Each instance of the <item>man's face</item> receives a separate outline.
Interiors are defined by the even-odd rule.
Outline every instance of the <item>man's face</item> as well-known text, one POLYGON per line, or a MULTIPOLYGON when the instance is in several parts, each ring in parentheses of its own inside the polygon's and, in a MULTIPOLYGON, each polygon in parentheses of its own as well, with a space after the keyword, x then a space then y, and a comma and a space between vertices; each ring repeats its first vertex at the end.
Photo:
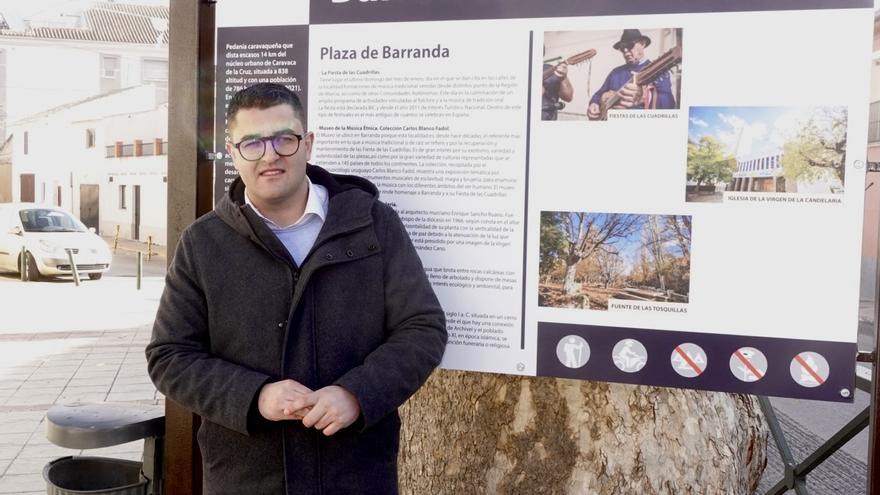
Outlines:
POLYGON ((226 144, 226 150, 232 156, 234 165, 245 185, 249 197, 258 208, 270 205, 283 205, 288 201, 305 200, 307 188, 305 177, 306 162, 310 159, 314 136, 310 133, 304 136, 295 154, 286 157, 278 154, 271 139, 264 140, 265 150, 262 157, 255 161, 246 160, 233 144, 260 138, 278 136, 288 136, 292 133, 302 136, 305 132, 302 124, 296 117, 293 108, 287 104, 282 104, 263 109, 253 108, 240 109, 229 124, 230 138, 232 142, 226 144))
POLYGON ((621 51, 627 64, 639 63, 644 57, 644 44, 640 41, 630 43, 621 45, 621 51))

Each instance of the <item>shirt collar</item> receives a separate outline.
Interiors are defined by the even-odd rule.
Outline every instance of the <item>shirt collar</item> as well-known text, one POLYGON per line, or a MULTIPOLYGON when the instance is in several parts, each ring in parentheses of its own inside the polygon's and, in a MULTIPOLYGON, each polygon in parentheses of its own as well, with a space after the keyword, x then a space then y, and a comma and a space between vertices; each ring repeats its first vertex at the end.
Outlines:
POLYGON ((322 221, 326 220, 328 201, 328 194, 326 188, 315 184, 306 176, 309 191, 306 205, 302 215, 294 224, 284 227, 278 225, 274 222, 263 215, 255 205, 251 202, 246 189, 244 194, 245 204, 252 208, 256 214, 272 227, 279 229, 285 229, 296 226, 303 223, 310 215, 317 215, 322 221))

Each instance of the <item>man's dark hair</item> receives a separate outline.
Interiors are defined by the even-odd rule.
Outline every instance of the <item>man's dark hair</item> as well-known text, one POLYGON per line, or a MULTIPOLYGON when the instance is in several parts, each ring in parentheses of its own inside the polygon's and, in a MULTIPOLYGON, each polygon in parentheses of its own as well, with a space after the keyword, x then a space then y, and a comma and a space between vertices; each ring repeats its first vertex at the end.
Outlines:
POLYGON ((252 108, 263 109, 286 103, 292 107, 296 118, 305 126, 304 109, 298 95, 285 86, 273 83, 259 83, 243 89, 234 94, 229 103, 226 112, 226 119, 228 123, 232 122, 239 110, 252 108))

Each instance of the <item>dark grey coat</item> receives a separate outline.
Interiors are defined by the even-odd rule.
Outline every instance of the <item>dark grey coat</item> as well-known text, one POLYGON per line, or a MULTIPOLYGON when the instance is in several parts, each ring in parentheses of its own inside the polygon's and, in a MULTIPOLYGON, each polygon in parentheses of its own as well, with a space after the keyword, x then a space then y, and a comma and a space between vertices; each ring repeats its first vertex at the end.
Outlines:
POLYGON ((204 418, 197 435, 203 459, 205 494, 381 494, 397 492, 396 466, 400 422, 396 409, 421 386, 442 357, 446 339, 444 314, 427 280, 419 258, 395 211, 378 201, 375 187, 363 178, 334 175, 309 164, 307 172, 312 181, 329 189, 328 217, 309 255, 299 268, 267 226, 243 200, 243 186, 239 178, 215 209, 184 230, 168 273, 147 354, 149 374, 161 392, 204 418), (355 424, 328 438, 315 429, 305 429, 299 421, 269 422, 260 417, 255 401, 263 384, 291 377, 314 390, 334 383, 348 389, 358 399, 362 414, 355 424))

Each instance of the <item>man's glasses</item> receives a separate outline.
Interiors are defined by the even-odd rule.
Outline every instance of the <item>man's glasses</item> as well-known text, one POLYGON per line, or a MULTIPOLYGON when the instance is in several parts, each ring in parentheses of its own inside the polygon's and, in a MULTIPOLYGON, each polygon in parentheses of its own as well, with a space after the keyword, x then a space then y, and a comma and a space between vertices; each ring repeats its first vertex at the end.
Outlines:
POLYGON ((243 159, 249 161, 259 161, 264 155, 266 150, 267 142, 270 142, 276 154, 283 157, 288 157, 297 153, 304 136, 290 132, 272 136, 251 138, 233 144, 243 159))

